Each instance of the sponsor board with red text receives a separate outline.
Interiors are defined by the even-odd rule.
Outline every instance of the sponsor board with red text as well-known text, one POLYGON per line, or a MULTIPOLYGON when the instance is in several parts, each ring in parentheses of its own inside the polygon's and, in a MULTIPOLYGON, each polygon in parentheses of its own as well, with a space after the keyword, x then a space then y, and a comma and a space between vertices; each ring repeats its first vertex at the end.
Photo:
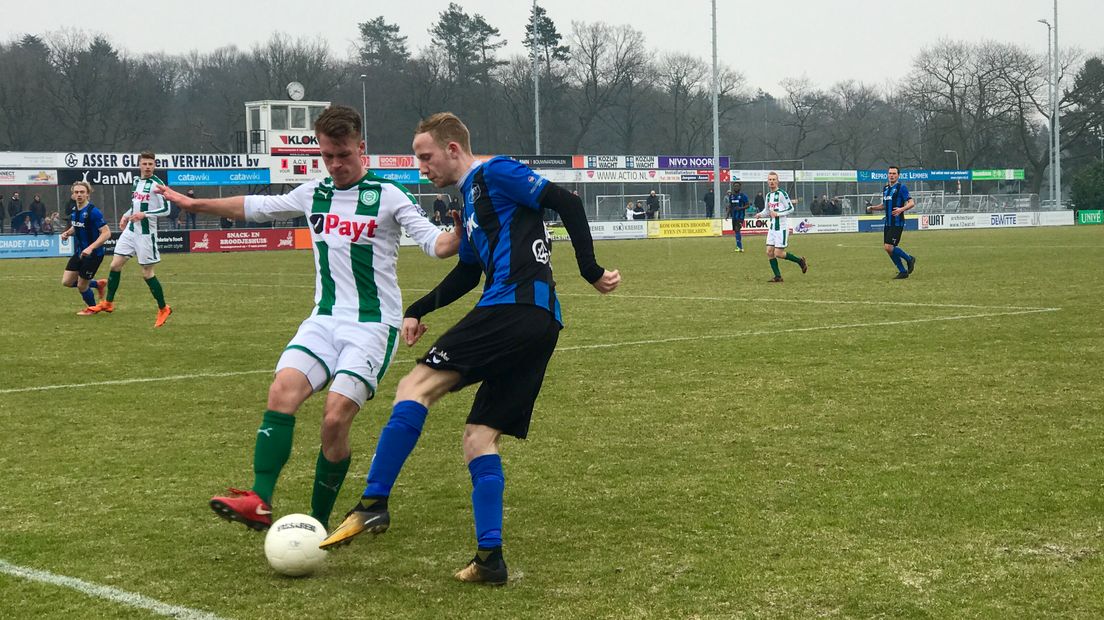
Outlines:
POLYGON ((190 235, 189 250, 193 252, 218 252, 284 250, 295 249, 295 229, 231 229, 214 231, 192 231, 190 235))
POLYGON ((366 165, 370 168, 397 169, 414 169, 418 168, 413 155, 367 155, 368 161, 366 165))

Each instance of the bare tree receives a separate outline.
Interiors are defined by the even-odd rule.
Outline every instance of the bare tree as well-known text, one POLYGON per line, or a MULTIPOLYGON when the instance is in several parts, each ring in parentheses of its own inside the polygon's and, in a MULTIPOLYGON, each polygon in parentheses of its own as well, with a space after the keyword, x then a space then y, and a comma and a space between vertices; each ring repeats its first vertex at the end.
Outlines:
POLYGON ((702 59, 681 53, 666 54, 658 61, 655 73, 656 87, 662 93, 660 115, 666 119, 662 124, 667 143, 678 153, 689 152, 693 138, 690 126, 692 122, 691 111, 699 107, 701 98, 707 98, 711 101, 711 71, 709 65, 702 59))
POLYGON ((788 116, 781 121, 779 134, 771 147, 777 157, 789 159, 803 160, 834 147, 838 139, 829 132, 831 99, 827 94, 814 87, 808 79, 803 77, 799 79, 790 78, 780 82, 786 92, 783 106, 788 116))
POLYGON ((976 45, 961 42, 941 41, 934 46, 923 50, 914 62, 912 72, 908 80, 908 91, 920 109, 931 115, 931 135, 939 144, 957 151, 961 157, 961 164, 966 168, 991 156, 1016 104, 1006 82, 1001 79, 1005 47, 989 42, 976 45))
POLYGON ((265 44, 259 44, 252 49, 249 64, 251 81, 249 85, 262 98, 282 98, 286 96, 285 86, 292 81, 297 81, 303 84, 307 93, 330 93, 339 85, 337 62, 331 53, 327 44, 321 37, 292 39, 282 34, 273 34, 265 44))
POLYGON ((576 92, 572 100, 576 124, 569 145, 572 152, 578 152, 592 125, 599 115, 610 107, 633 77, 647 65, 648 57, 643 34, 627 26, 613 27, 600 22, 588 24, 580 22, 572 22, 573 30, 569 39, 572 52, 568 67, 569 82, 576 92))
POLYGON ((831 121, 830 130, 834 138, 834 150, 843 168, 862 168, 869 160, 877 139, 875 130, 879 125, 876 116, 877 109, 884 104, 874 87, 858 82, 848 80, 837 84, 830 91, 831 100, 827 112, 831 121))
POLYGON ((531 66, 530 59, 517 55, 510 59, 501 72, 499 88, 504 103, 503 108, 508 120, 512 132, 503 132, 503 136, 512 135, 517 136, 512 140, 505 138, 506 144, 527 152, 535 152, 534 132, 535 128, 531 66))

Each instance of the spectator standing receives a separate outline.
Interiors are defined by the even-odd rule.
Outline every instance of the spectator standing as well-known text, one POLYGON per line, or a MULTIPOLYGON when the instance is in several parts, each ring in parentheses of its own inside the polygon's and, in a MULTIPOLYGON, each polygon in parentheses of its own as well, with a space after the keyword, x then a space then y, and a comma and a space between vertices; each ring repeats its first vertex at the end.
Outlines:
POLYGON ((16 218, 23 210, 22 203, 18 192, 14 192, 11 197, 8 204, 8 214, 10 221, 10 227, 14 233, 19 223, 16 218))
POLYGON ((5 213, 3 207, 3 196, 4 195, 0 194, 0 233, 2 233, 4 225, 5 213))
POLYGON ((181 210, 179 206, 174 203, 170 203, 168 218, 172 229, 175 230, 179 229, 180 225, 180 221, 181 210))
POLYGON ((433 204, 433 209, 434 213, 433 217, 433 221, 438 224, 448 225, 452 225, 452 220, 448 212, 448 205, 445 194, 438 194, 433 204))
POLYGON ((35 235, 42 231, 46 213, 46 208, 39 194, 35 194, 32 202, 30 206, 32 223, 35 235))
POLYGON ((647 208, 647 219, 657 219, 660 207, 660 202, 656 193, 655 190, 651 190, 646 200, 647 208))
MULTIPOLYGON (((186 214, 187 229, 197 229, 196 220, 197 216, 196 212, 188 211, 186 214)), ((194 190, 190 189, 185 194, 191 199, 195 199, 194 190)))
POLYGON ((703 201, 705 205, 705 215, 707 219, 712 219, 714 216, 715 196, 713 190, 709 189, 703 197, 703 201))
POLYGON ((761 212, 765 207, 765 200, 764 195, 762 191, 757 193, 757 194, 754 200, 754 208, 757 213, 761 212))

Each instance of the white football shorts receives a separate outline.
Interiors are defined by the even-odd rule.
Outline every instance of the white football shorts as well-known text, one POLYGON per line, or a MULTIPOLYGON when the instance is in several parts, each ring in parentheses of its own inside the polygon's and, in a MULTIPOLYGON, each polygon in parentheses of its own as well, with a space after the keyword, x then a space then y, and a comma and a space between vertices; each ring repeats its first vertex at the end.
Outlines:
POLYGON ((789 232, 788 230, 778 230, 768 229, 767 236, 766 245, 778 248, 785 248, 788 242, 789 232))
POLYGON ((276 367, 277 372, 285 368, 295 368, 308 377, 316 393, 340 375, 359 381, 367 388, 366 397, 337 388, 344 382, 335 382, 331 389, 349 397, 360 404, 373 397, 398 349, 399 342, 398 329, 382 323, 367 323, 315 314, 303 321, 296 334, 288 344, 276 367), (317 372, 316 364, 321 364, 323 372, 317 372))
POLYGON ((151 265, 162 261, 157 245, 155 234, 144 234, 132 231, 128 227, 121 234, 114 248, 114 254, 118 256, 136 257, 140 265, 151 265))

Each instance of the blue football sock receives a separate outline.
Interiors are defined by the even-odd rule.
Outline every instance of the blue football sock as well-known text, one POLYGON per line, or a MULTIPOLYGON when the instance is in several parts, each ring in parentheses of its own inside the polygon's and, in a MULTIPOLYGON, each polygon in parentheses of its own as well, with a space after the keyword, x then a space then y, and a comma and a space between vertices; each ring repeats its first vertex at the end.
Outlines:
POLYGON ((500 456, 496 454, 487 454, 472 460, 468 465, 471 474, 472 486, 472 503, 478 549, 492 549, 502 546, 504 476, 500 456))
POLYGON ((911 260, 912 257, 905 252, 904 250, 899 247, 895 247, 893 251, 893 255, 901 259, 906 261, 911 260))
POLYGON ((736 238, 736 242, 737 248, 743 249, 742 248, 742 235, 741 233, 738 229, 735 234, 736 238))
POLYGON ((92 306, 96 304, 93 290, 91 287, 80 293, 83 300, 87 306, 92 306))
POLYGON ((422 430, 428 411, 425 406, 416 401, 399 401, 394 406, 390 419, 381 432, 367 478, 367 484, 362 497, 388 497, 405 461, 414 448, 422 430))
POLYGON ((890 257, 895 266, 898 268, 899 272, 904 273, 906 269, 900 257, 899 258, 895 252, 889 256, 890 257))

